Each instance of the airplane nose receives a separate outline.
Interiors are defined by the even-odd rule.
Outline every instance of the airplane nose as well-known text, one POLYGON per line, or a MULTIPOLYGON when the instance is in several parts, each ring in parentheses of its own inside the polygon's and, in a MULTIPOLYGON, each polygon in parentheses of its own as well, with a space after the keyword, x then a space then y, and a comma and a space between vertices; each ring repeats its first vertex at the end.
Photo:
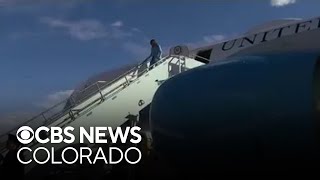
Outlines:
POLYGON ((279 54, 235 57, 228 59, 223 62, 199 67, 177 75, 163 83, 157 91, 152 101, 150 113, 152 134, 156 151, 182 166, 192 163, 199 167, 208 167, 221 171, 230 171, 237 170, 252 171, 284 170, 302 168, 306 169, 315 167, 319 158, 318 120, 315 114, 315 79, 316 65, 318 54, 314 53, 289 53, 285 54, 279 54))

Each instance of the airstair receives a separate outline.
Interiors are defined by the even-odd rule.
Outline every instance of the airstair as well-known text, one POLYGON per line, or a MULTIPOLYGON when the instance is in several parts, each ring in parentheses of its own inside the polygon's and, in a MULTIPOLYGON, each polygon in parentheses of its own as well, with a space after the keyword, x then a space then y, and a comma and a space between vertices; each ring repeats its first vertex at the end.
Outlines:
MULTIPOLYGON (((81 99, 72 96, 56 105, 50 108, 36 116, 12 129, 0 137, 2 144, 7 140, 7 134, 15 134, 18 128, 22 126, 28 126, 34 129, 41 126, 51 127, 56 126, 62 127, 71 126, 75 128, 74 134, 78 134, 79 127, 94 127, 99 126, 116 128, 128 122, 130 117, 134 117, 138 120, 139 112, 144 108, 150 104, 154 94, 162 82, 175 75, 185 71, 206 64, 189 57, 184 54, 186 47, 177 46, 169 52, 171 53, 154 64, 149 68, 146 63, 140 64, 107 84, 100 80, 76 94, 81 94, 81 99)), ((33 142, 27 145, 32 149, 45 145, 33 142)), ((55 149, 64 148, 67 144, 62 143, 60 144, 54 144, 55 149)), ((1 146, 1 153, 4 154, 7 150, 1 146)))

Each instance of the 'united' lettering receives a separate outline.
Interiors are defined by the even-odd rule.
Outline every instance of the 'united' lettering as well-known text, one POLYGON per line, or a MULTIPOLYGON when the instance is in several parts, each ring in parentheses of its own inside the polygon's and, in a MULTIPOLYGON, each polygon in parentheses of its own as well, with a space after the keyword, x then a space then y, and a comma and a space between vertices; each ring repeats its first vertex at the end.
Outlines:
POLYGON ((304 29, 304 31, 308 31, 312 28, 309 26, 306 30, 306 25, 310 25, 312 22, 312 20, 304 22, 301 23, 298 23, 296 27, 295 33, 299 33, 303 31, 304 29))
POLYGON ((245 40, 251 44, 254 44, 255 40, 257 36, 257 34, 255 34, 252 40, 247 37, 245 37, 243 38, 239 47, 244 47, 243 43, 244 43, 245 40))
POLYGON ((232 45, 228 48, 226 48, 226 45, 230 42, 232 41, 230 41, 224 42, 223 47, 222 45, 222 50, 225 51, 229 50, 233 48, 237 39, 233 40, 233 41, 232 45))
POLYGON ((278 34, 277 38, 280 38, 282 35, 283 29, 288 28, 290 28, 290 26, 286 26, 284 27, 278 28, 274 30, 274 32, 278 30, 278 34))

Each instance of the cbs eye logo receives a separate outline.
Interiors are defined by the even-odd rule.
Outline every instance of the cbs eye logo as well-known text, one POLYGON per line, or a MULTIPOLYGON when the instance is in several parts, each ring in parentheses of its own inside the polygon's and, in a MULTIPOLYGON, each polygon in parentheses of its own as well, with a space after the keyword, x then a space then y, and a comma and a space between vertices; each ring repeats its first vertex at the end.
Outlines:
POLYGON ((19 142, 23 144, 29 144, 34 138, 34 133, 32 129, 28 126, 23 126, 21 127, 20 127, 17 131, 16 135, 19 142))

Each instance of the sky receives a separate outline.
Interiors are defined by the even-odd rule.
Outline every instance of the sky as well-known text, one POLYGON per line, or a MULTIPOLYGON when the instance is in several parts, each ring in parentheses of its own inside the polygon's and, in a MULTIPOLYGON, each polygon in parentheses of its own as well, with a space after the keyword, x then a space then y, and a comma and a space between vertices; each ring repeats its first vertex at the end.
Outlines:
POLYGON ((57 103, 70 95, 75 87, 93 75, 126 65, 144 60, 150 53, 149 41, 153 38, 157 40, 165 51, 178 44, 184 44, 194 47, 210 44, 245 32, 252 27, 272 20, 284 18, 310 18, 319 16, 320 1, 316 0, 203 0, 68 0, 0 0, 0 122, 0 127, 4 124, 13 124, 57 103))

